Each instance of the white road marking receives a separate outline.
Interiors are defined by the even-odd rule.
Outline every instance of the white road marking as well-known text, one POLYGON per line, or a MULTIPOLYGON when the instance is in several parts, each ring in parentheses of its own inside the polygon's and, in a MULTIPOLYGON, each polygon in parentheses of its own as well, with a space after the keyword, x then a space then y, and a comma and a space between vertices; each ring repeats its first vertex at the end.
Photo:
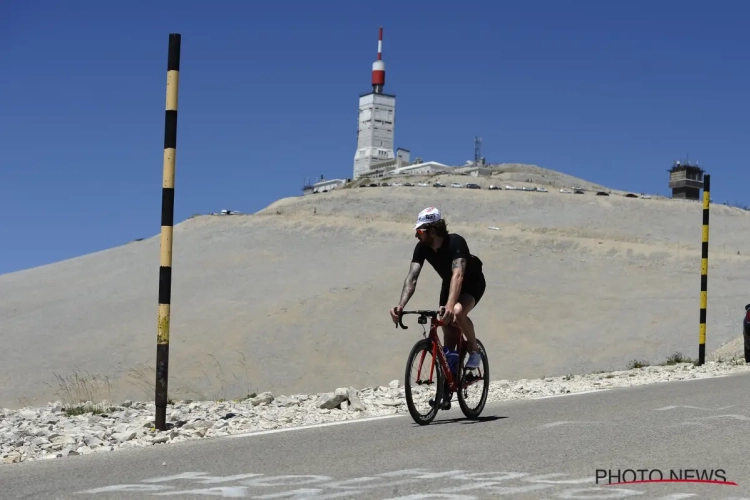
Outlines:
POLYGON ((558 422, 547 423, 539 427, 542 428, 549 428, 569 424, 601 424, 604 422, 588 421, 556 421, 558 422))
POLYGON ((696 494, 690 493, 676 493, 678 494, 673 494, 658 498, 657 500, 680 500, 684 498, 688 498, 697 496, 696 494))
POLYGON ((574 484, 596 482, 596 477, 590 477, 575 479, 564 479, 554 480, 549 478, 563 476, 567 476, 570 474, 560 473, 548 473, 546 474, 521 478, 521 481, 539 483, 562 484, 574 484))
POLYGON ((722 415, 717 415, 699 418, 699 420, 711 419, 724 418, 731 418, 737 420, 746 421, 750 420, 750 417, 748 417, 743 415, 733 414, 726 414, 722 415))
POLYGON ((660 408, 655 409, 655 411, 661 411, 670 410, 678 408, 685 408, 702 410, 711 411, 717 411, 727 409, 735 405, 733 405, 717 408, 708 408, 686 405, 682 405, 678 406, 668 406, 660 408))
POLYGON ((598 389, 594 389, 590 390, 573 392, 569 393, 557 394, 544 396, 540 396, 531 398, 527 398, 525 399, 532 400, 545 399, 552 398, 579 395, 592 393, 599 392, 603 392, 610 391, 615 388, 602 388, 598 389))
POLYGON ((709 429, 713 429, 713 427, 699 422, 691 422, 687 421, 678 424, 674 424, 666 427, 669 427, 667 428, 682 426, 688 425, 689 426, 696 426, 705 428, 709 429))
POLYGON ((223 438, 233 438, 250 437, 285 432, 301 430, 347 424, 363 422, 367 422, 408 416, 406 414, 398 414, 394 415, 389 415, 346 420, 322 423, 303 426, 299 426, 261 431, 257 431, 237 434, 228 435, 223 438))
MULTIPOLYGON (((121 484, 77 492, 86 494, 124 492, 139 493, 170 497, 189 494, 235 498, 247 497, 260 498, 284 498, 296 500, 318 499, 322 500, 343 497, 380 497, 388 491, 395 493, 394 486, 411 484, 412 488, 422 486, 422 492, 387 498, 391 500, 475 500, 478 494, 500 496, 536 492, 538 498, 573 499, 611 499, 645 495, 649 490, 618 488, 608 486, 570 487, 583 483, 593 482, 595 477, 578 477, 563 473, 536 473, 504 471, 470 473, 461 470, 437 471, 426 469, 402 469, 361 477, 337 479, 327 475, 288 475, 268 476, 258 473, 235 474, 224 476, 213 476, 206 472, 185 472, 172 475, 141 480, 140 484, 121 484), (235 483, 221 486, 195 487, 196 484, 235 483), (256 488, 276 488, 274 492, 260 492, 256 488), (166 485, 172 481, 179 485, 166 485)), ((677 500, 697 496, 692 493, 675 492, 658 498, 660 500, 677 500)))
POLYGON ((572 499, 609 499, 624 498, 632 496, 643 495, 643 491, 621 488, 613 488, 597 487, 593 488, 569 489, 564 491, 557 495, 557 498, 572 499), (598 495, 592 495, 592 492, 602 493, 598 495))

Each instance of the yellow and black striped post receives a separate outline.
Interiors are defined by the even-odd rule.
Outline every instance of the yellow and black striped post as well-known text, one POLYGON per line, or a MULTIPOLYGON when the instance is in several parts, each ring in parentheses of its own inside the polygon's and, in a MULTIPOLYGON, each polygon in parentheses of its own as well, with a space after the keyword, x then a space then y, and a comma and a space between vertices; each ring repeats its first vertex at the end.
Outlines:
POLYGON ((172 246, 174 211, 174 193, 179 75, 181 34, 169 34, 164 144, 161 225, 161 245, 159 275, 156 369, 155 400, 155 427, 159 430, 166 430, 166 410, 168 398, 168 377, 170 321, 172 263, 172 246))
POLYGON ((709 217, 710 195, 710 175, 704 175, 703 202, 702 218, 703 216, 702 235, 701 277, 700 316, 699 345, 699 356, 698 365, 703 365, 705 361, 706 328, 707 292, 708 257, 709 239, 709 217))

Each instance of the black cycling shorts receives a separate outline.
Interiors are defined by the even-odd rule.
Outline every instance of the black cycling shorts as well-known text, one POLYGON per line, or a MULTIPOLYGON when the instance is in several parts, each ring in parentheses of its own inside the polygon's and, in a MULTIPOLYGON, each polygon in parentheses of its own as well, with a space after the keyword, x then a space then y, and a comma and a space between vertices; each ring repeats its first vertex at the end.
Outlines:
MULTIPOLYGON (((478 277, 474 278, 465 279, 460 290, 459 295, 464 294, 469 294, 475 299, 475 305, 478 304, 484 293, 486 288, 486 282, 483 274, 480 274, 478 277)), ((447 302, 450 290, 450 282, 444 282, 441 288, 439 306, 444 306, 447 302)))

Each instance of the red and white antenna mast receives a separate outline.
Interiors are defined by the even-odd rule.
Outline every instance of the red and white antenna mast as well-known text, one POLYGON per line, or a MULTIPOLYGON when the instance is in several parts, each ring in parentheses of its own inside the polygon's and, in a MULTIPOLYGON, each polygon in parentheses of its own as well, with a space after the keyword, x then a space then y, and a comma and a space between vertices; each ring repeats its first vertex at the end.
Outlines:
POLYGON ((372 82, 373 92, 377 94, 382 94, 385 81, 385 64, 382 58, 382 49, 383 29, 381 26, 379 29, 378 51, 377 60, 373 63, 372 70, 372 82))

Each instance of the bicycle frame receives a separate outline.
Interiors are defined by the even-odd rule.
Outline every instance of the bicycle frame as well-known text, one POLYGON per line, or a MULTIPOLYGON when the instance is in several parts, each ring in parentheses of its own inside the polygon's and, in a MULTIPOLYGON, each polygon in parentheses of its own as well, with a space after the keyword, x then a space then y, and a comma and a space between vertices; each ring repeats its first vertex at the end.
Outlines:
MULTIPOLYGON (((441 397, 430 400, 430 404, 433 408, 425 417, 416 409, 410 392, 406 392, 406 402, 413 419, 420 425, 425 425, 433 420, 440 409, 449 409, 452 395, 456 394, 462 411, 468 418, 476 419, 484 406, 487 397, 488 385, 482 392, 481 401, 479 409, 473 411, 467 404, 464 389, 480 381, 489 381, 489 369, 479 370, 475 374, 473 369, 465 371, 463 358, 466 354, 466 348, 468 340, 462 330, 458 328, 460 334, 457 340, 457 349, 459 357, 455 375, 450 369, 444 349, 437 331, 437 326, 445 326, 444 322, 439 320, 443 307, 439 311, 429 310, 401 311, 396 326, 405 329, 409 328, 402 323, 402 316, 406 314, 419 314, 418 322, 424 329, 424 339, 417 341, 411 349, 405 375, 405 383, 408 388, 412 386, 410 373, 412 364, 416 359, 416 355, 421 354, 418 364, 419 373, 416 385, 437 383, 434 377, 436 371, 435 360, 440 364, 438 371, 442 368, 444 378, 438 389, 438 394, 443 393, 441 397), (422 378, 421 371, 424 365, 424 357, 430 350, 433 356, 429 369, 429 377, 422 378), (431 318, 429 333, 425 329, 428 316, 431 318), (439 404, 438 399, 444 403, 439 404)), ((487 364, 483 345, 477 338, 477 344, 481 351, 483 361, 487 364)))
MULTIPOLYGON (((401 314, 420 314, 419 323, 423 325, 426 323, 426 317, 430 315, 431 319, 429 333, 423 333, 425 337, 431 340, 433 348, 433 356, 430 368, 429 382, 433 382, 434 366, 435 359, 438 359, 445 375, 449 392, 457 392, 459 389, 458 384, 449 367, 437 330, 438 326, 443 326, 444 322, 438 320, 434 311, 405 311, 401 314)), ((461 330, 458 340, 456 349, 459 354, 458 368, 462 369, 463 360, 460 359, 461 347, 466 340, 463 332, 461 330)), ((418 370, 420 375, 424 360, 424 352, 420 360, 418 370)), ((401 323, 401 327, 405 329, 408 328, 401 323)))
MULTIPOLYGON (((449 367, 445 353, 437 331, 438 326, 442 326, 444 323, 434 317, 431 318, 430 330, 426 337, 432 341, 433 349, 433 362, 430 368, 430 381, 432 381, 434 362, 436 358, 439 360, 446 378, 447 385, 450 392, 457 392, 459 388, 457 382, 453 377, 453 375, 449 367)), ((457 351, 460 355, 462 344, 465 338, 463 332, 460 332, 457 344, 457 351)), ((418 370, 420 374, 424 358, 424 354, 420 361, 418 370)), ((461 368, 462 361, 459 356, 459 368, 461 368)))

